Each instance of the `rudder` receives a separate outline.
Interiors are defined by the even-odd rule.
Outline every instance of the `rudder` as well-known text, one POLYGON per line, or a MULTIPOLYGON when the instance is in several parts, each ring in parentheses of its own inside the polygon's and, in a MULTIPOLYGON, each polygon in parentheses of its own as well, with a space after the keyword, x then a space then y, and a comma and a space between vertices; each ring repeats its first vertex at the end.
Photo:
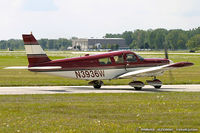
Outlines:
POLYGON ((51 61, 41 47, 35 38, 32 34, 23 34, 22 36, 23 38, 25 49, 27 56, 29 64, 29 67, 38 65, 38 64, 46 62, 51 61))

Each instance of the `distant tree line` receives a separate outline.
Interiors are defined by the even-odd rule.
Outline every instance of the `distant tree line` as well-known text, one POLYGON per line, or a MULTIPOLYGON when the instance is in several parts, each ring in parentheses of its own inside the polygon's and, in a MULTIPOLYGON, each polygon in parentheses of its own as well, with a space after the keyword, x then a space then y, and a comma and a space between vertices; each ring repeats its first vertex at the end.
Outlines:
MULTIPOLYGON (((68 47, 72 45, 72 41, 64 38, 61 38, 57 39, 42 39, 38 40, 39 44, 41 45, 43 49, 48 50, 67 50, 68 47)), ((11 39, 9 40, 1 40, 0 43, 0 48, 1 50, 5 50, 9 48, 11 50, 20 50, 24 49, 24 44, 22 40, 16 39, 11 39)))
POLYGON ((68 50, 66 49, 70 46, 72 46, 72 41, 64 38, 60 38, 58 39, 44 39, 38 40, 39 44, 41 45, 43 49, 50 50, 68 50))
POLYGON ((24 49, 23 41, 21 40, 15 39, 11 39, 9 40, 1 40, 0 43, 0 49, 2 50, 9 49, 7 48, 14 50, 14 49, 21 50, 19 49, 24 49))
MULTIPOLYGON (((200 48, 200 27, 197 28, 189 30, 182 30, 180 29, 168 30, 161 28, 153 30, 152 29, 146 30, 142 30, 138 29, 134 31, 126 31, 121 34, 107 34, 106 33, 105 38, 124 38, 126 41, 126 43, 130 48, 135 49, 153 49, 157 50, 167 48, 172 50, 176 50, 180 49, 185 50, 183 49, 199 50, 200 48)), ((72 45, 72 39, 58 38, 60 39, 42 39, 38 40, 39 44, 41 45, 43 49, 48 50, 67 50, 68 47, 72 45)), ((0 43, 0 49, 3 50, 9 49, 14 50, 20 50, 24 49, 24 45, 22 40, 16 39, 12 39, 8 40, 1 40, 0 43)), ((119 45, 110 45, 106 46, 102 46, 103 48, 112 49, 118 49, 119 45)))
POLYGON ((155 49, 157 50, 167 48, 173 50, 181 49, 185 49, 198 50, 200 47, 200 27, 197 28, 189 30, 173 29, 175 30, 168 30, 161 28, 153 30, 152 29, 146 30, 138 30, 140 29, 133 31, 126 31, 121 34, 107 34, 106 33, 105 38, 124 38, 126 41, 126 43, 130 48, 135 49, 155 49))

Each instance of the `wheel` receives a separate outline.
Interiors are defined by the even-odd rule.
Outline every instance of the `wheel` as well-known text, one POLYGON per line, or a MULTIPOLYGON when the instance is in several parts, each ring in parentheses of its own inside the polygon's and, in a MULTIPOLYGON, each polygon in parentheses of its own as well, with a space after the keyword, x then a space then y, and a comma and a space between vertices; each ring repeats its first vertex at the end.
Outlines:
POLYGON ((91 85, 96 89, 100 89, 101 87, 104 83, 102 81, 98 80, 94 80, 90 82, 87 84, 91 85))
POLYGON ((101 85, 99 84, 95 84, 92 86, 96 89, 100 89, 101 87, 101 85))
POLYGON ((157 89, 161 88, 162 84, 162 83, 159 79, 155 79, 153 80, 149 80, 145 81, 148 82, 146 83, 152 86, 157 89))
POLYGON ((136 91, 137 90, 141 90, 143 88, 141 87, 134 87, 136 91))
POLYGON ((144 83, 140 81, 132 81, 134 82, 130 82, 129 85, 135 88, 135 90, 141 90, 142 88, 143 86, 144 88, 144 83))
POLYGON ((159 89, 162 87, 160 86, 154 86, 154 88, 159 89))

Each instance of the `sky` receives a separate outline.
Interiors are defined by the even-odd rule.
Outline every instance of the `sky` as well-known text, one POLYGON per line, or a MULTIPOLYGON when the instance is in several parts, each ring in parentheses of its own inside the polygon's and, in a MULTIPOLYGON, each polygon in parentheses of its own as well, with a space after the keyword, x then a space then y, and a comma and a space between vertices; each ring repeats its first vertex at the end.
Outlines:
POLYGON ((31 31, 38 39, 43 38, 55 39, 59 38, 63 38, 80 37, 78 38, 103 37, 107 33, 122 33, 125 31, 133 31, 137 29, 143 29, 143 30, 160 28, 171 29, 180 29, 187 30, 199 27, 200 25, 200 0, 0 0, 0 40, 5 40, 13 38, 16 39, 21 39, 21 34, 29 34, 31 31))

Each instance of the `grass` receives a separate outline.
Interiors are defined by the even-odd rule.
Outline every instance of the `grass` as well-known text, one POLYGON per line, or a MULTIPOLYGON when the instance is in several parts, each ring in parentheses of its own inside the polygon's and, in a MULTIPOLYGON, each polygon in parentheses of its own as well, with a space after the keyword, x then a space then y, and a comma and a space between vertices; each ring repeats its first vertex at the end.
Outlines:
MULTIPOLYGON (((200 132, 200 92, 191 93, 181 92, 163 92, 161 93, 146 93, 118 94, 64 94, 42 95, 0 95, 0 132, 6 133, 15 132, 53 132, 84 133, 100 133, 104 132, 113 133, 126 133, 141 132, 141 129, 148 128, 158 129, 159 128, 170 128, 174 130, 175 133, 177 128, 186 129, 195 128, 200 132)), ((12 66, 22 66, 27 65, 27 61, 25 53, 20 51, 21 52, 4 52, 0 53, 0 86, 24 86, 47 85, 87 85, 87 81, 70 79, 51 76, 33 73, 25 70, 4 70, 3 67, 12 66)), ((195 63, 194 66, 186 68, 174 70, 172 71, 173 79, 171 80, 168 72, 158 78, 166 84, 186 84, 200 83, 200 55, 178 55, 174 54, 169 56, 174 62, 185 61, 189 61, 195 63)), ((81 56, 78 54, 72 54, 68 52, 47 52, 51 59, 56 59, 68 57, 81 56)), ((119 80, 105 81, 105 84, 128 84, 132 79, 128 79, 126 80, 119 80)), ((158 57, 163 58, 163 54, 141 54, 142 56, 147 58, 158 57)), ((140 78, 140 80, 146 80, 146 78, 140 78)))
MULTIPOLYGON (((27 59, 25 52, 21 51, 17 51, 19 52, 1 52, 0 55, 0 86, 30 86, 45 85, 43 86, 50 85, 87 85, 88 82, 83 80, 78 80, 59 77, 40 74, 30 72, 26 70, 8 70, 2 69, 2 68, 10 66, 25 66, 28 64, 27 59)), ((172 61, 176 62, 185 61, 189 61, 195 63, 195 65, 191 67, 184 68, 173 70, 171 72, 173 76, 169 76, 172 75, 168 72, 164 72, 166 73, 162 76, 157 77, 165 84, 199 84, 200 82, 200 63, 199 58, 200 60, 200 55, 196 54, 194 55, 180 54, 182 55, 176 54, 170 54, 169 56, 172 61)), ((50 52, 52 51, 46 53, 51 57, 49 58, 53 59, 68 58, 78 56, 82 56, 85 54, 73 54, 70 52, 50 52)), ((123 79, 119 80, 114 80, 109 81, 107 80, 103 82, 107 85, 119 85, 117 84, 127 85, 132 79, 123 79)), ((140 55, 146 58, 164 58, 164 56, 165 55, 156 53, 148 52, 152 54, 147 54, 141 53, 140 55)), ((145 80, 150 79, 152 78, 144 77, 146 78, 138 78, 138 80, 145 82, 145 80)))
POLYGON ((11 96, 0 96, 0 131, 5 133, 10 132, 67 132, 74 133, 72 132, 80 133, 84 132, 87 133, 91 132, 100 133, 106 132, 113 133, 119 132, 132 133, 143 128, 170 128, 174 129, 181 128, 200 128, 200 102, 199 104, 200 97, 200 93, 183 93, 165 92, 163 93, 152 93, 114 94, 67 94, 45 95, 33 95, 11 96))

